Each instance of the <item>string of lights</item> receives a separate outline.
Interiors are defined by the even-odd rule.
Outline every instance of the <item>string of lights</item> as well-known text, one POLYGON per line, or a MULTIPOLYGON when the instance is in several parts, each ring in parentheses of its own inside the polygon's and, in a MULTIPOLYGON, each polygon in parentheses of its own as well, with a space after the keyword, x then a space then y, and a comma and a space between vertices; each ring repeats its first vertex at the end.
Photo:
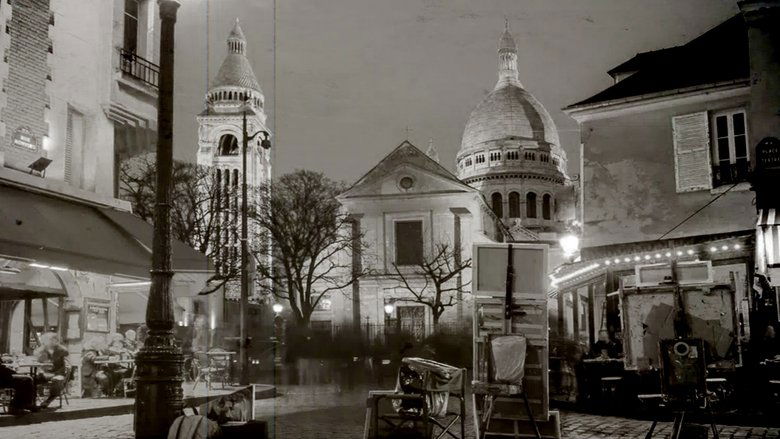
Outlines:
POLYGON ((660 263, 672 260, 692 258, 694 260, 706 254, 712 255, 732 251, 739 251, 743 249, 743 242, 731 242, 704 243, 680 248, 669 249, 664 251, 648 251, 608 257, 590 261, 583 261, 571 267, 574 271, 566 271, 565 268, 559 269, 549 276, 552 293, 563 283, 594 274, 594 270, 618 266, 622 264, 649 263, 660 263), (580 264, 585 266, 577 268, 580 264), (558 275, 561 271, 565 273, 558 275))

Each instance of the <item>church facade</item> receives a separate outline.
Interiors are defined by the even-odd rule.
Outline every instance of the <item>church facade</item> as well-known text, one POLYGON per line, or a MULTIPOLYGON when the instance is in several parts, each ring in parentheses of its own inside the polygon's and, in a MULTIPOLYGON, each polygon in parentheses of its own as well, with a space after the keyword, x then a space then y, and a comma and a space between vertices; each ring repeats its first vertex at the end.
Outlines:
MULTIPOLYGON (((219 187, 216 214, 220 216, 213 245, 221 249, 214 263, 218 271, 224 273, 235 272, 239 266, 240 256, 241 193, 243 161, 242 151, 244 130, 251 136, 255 133, 261 133, 248 141, 246 163, 247 184, 249 188, 250 204, 258 202, 258 192, 251 188, 258 188, 270 181, 272 168, 270 152, 260 146, 264 136, 270 136, 266 121, 263 92, 246 55, 247 41, 237 19, 226 41, 227 54, 216 76, 212 79, 206 97, 204 111, 196 117, 199 125, 197 163, 212 169, 211 183, 219 187)), ((237 298, 239 291, 238 286, 231 283, 227 287, 226 298, 237 298)), ((249 246, 258 234, 257 227, 250 223, 249 246)))
MULTIPOLYGON (((393 326, 425 335, 433 330, 434 317, 431 307, 415 301, 410 289, 434 292, 430 279, 415 274, 415 260, 428 262, 443 244, 455 250, 461 262, 470 261, 473 244, 509 241, 557 243, 559 236, 575 228, 575 189, 566 173, 566 155, 560 145, 556 128, 548 112, 519 82, 516 43, 507 29, 500 38, 498 80, 496 86, 473 110, 465 126, 453 173, 438 163, 438 155, 432 146, 425 153, 405 140, 338 198, 350 215, 365 244, 364 252, 353 260, 369 273, 341 294, 333 297, 331 310, 313 315, 321 327, 329 318, 337 325, 393 326)), ((452 303, 439 318, 439 324, 468 325, 472 317, 471 271, 469 267, 452 279, 445 303, 452 303)), ((550 269, 559 262, 550 260, 550 269)))

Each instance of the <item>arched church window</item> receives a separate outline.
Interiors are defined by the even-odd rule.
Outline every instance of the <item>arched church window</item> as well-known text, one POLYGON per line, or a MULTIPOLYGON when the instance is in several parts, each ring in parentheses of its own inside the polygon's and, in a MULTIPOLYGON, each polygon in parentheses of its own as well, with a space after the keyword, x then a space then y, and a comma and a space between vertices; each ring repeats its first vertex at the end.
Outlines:
POLYGON ((542 213, 543 219, 548 220, 552 219, 551 218, 551 198, 552 198, 550 194, 546 194, 543 196, 542 203, 542 213))
POLYGON ((526 218, 537 218, 537 195, 533 192, 529 192, 526 196, 526 218))
POLYGON ((509 218, 520 218, 520 194, 514 191, 509 193, 508 197, 509 209, 509 218))
POLYGON ((225 156, 238 155, 239 151, 237 138, 231 134, 224 134, 220 139, 219 143, 218 152, 220 156, 225 156))
POLYGON ((503 207, 502 196, 500 192, 496 192, 491 195, 492 209, 496 216, 502 219, 503 215, 503 207))

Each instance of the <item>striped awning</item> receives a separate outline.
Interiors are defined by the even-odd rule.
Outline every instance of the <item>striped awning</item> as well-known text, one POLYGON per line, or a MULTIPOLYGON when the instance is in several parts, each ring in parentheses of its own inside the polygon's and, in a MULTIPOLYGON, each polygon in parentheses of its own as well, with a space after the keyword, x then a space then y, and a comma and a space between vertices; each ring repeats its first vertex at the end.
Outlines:
POLYGON ((756 270, 758 273, 768 277, 772 285, 780 285, 780 216, 777 215, 777 209, 759 209, 756 230, 756 270))

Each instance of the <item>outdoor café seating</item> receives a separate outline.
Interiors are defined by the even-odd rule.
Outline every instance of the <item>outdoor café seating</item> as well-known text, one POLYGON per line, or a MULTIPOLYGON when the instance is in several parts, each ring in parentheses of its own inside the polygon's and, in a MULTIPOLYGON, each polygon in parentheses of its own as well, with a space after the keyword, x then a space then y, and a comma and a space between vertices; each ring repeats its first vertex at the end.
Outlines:
POLYGON ((212 389, 214 381, 220 382, 223 388, 227 387, 230 383, 230 370, 232 358, 236 353, 219 348, 213 348, 205 352, 196 352, 195 354, 197 375, 193 387, 193 391, 201 381, 205 381, 208 389, 212 389))
POLYGON ((441 438, 447 436, 457 439, 465 439, 465 390, 466 370, 423 358, 408 357, 402 359, 398 372, 396 388, 392 390, 369 391, 364 429, 364 439, 402 437, 441 438), (451 404, 452 398, 457 405, 451 404))

